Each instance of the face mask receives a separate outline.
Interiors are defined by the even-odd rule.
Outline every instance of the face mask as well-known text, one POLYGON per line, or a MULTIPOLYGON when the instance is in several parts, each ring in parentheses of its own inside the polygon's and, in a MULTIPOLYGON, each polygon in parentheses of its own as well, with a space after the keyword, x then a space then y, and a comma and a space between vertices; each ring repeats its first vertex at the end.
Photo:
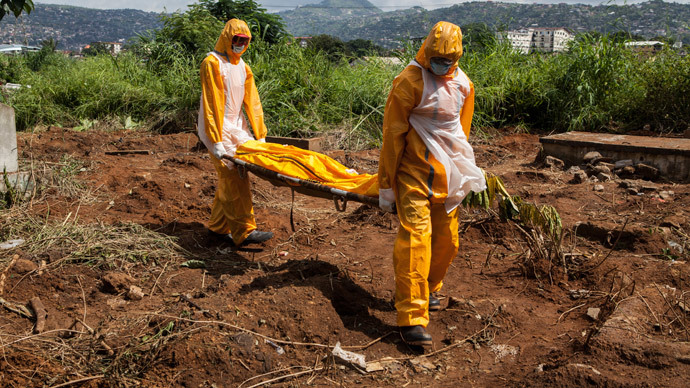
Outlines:
POLYGON ((430 64, 430 69, 435 75, 442 76, 447 74, 450 69, 452 65, 452 63, 447 64, 439 63, 435 61, 431 61, 430 64))
POLYGON ((232 51, 237 54, 241 54, 244 49, 247 46, 243 45, 234 45, 233 43, 232 47, 232 51))

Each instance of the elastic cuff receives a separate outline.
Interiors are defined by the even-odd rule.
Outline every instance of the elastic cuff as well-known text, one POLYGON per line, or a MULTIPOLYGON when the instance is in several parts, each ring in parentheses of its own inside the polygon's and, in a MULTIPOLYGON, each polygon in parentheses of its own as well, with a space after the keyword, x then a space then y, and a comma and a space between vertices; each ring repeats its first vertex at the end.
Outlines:
POLYGON ((402 314, 405 316, 398 316, 397 320, 397 324, 399 327, 402 326, 417 326, 417 325, 421 326, 425 328, 428 326, 429 320, 429 319, 421 317, 414 318, 410 318, 408 314, 402 314))

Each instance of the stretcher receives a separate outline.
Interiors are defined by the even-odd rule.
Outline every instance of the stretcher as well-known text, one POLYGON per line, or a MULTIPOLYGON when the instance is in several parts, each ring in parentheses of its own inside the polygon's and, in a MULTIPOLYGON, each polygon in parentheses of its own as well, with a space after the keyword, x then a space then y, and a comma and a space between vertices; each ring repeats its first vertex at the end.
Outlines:
POLYGON ((360 174, 325 155, 313 151, 305 150, 293 146, 255 141, 250 141, 241 145, 237 150, 234 156, 224 155, 223 159, 233 163, 238 170, 241 176, 245 176, 248 171, 260 178, 268 181, 276 186, 286 186, 292 189, 294 199, 294 191, 312 197, 318 197, 333 200, 336 210, 343 212, 347 209, 348 200, 378 207, 378 186, 377 175, 365 174, 360 174))

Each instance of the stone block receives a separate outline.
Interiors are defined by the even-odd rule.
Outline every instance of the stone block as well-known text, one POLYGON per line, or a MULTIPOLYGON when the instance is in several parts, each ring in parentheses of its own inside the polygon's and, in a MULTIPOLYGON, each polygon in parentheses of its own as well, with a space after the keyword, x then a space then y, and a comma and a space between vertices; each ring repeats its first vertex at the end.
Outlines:
POLYGON ((13 108, 4 104, 0 103, 0 172, 5 171, 9 173, 18 172, 17 149, 15 118, 15 114, 13 108))
POLYGON ((558 169, 562 170, 563 169, 565 165, 563 161, 557 158, 551 156, 547 156, 545 159, 545 165, 551 168, 558 169))

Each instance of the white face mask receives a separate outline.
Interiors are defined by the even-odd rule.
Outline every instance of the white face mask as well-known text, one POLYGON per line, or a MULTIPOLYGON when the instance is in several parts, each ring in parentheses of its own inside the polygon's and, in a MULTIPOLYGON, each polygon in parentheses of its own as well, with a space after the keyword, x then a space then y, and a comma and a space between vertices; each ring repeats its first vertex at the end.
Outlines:
POLYGON ((243 45, 232 45, 232 51, 237 54, 241 54, 244 49, 247 46, 243 45))

